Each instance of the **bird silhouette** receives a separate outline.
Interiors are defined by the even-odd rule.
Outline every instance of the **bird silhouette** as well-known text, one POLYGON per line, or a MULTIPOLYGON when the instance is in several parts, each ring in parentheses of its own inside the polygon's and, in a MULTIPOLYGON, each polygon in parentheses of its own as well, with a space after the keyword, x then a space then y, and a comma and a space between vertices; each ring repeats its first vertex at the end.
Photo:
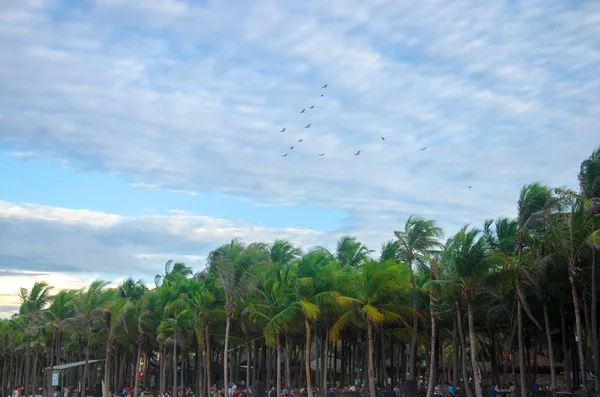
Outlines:
POLYGON ((321 157, 325 155, 325 153, 321 153, 317 155, 320 156, 321 156, 321 157))
POLYGON ((302 138, 298 140, 298 142, 302 142, 304 140, 302 138))
POLYGON ((289 154, 287 153, 283 155, 281 156, 284 157, 285 157, 289 154))
POLYGON ((423 151, 427 148, 425 147, 423 148, 419 149, 422 151, 423 151))
POLYGON ((473 187, 471 186, 467 187, 470 189, 473 187))
POLYGON ((306 128, 310 128, 311 124, 310 123, 306 126, 304 127, 306 128))
POLYGON ((293 146, 292 146, 288 149, 291 150, 295 147, 293 146))
POLYGON ((324 97, 324 95, 322 94, 319 96, 324 97))
POLYGON ((381 139, 384 140, 386 139, 382 136, 381 139))
POLYGON ((309 107, 311 108, 309 109, 313 109, 315 106, 315 105, 313 105, 309 107))
POLYGON ((326 83, 323 87, 322 85, 322 88, 327 88, 327 84, 326 83))
POLYGON ((355 153, 355 156, 359 155, 361 151, 359 149, 359 151, 355 153))
POLYGON ((285 132, 286 128, 285 127, 279 132, 285 132))
POLYGON ((299 113, 305 113, 305 109, 304 109, 299 113))

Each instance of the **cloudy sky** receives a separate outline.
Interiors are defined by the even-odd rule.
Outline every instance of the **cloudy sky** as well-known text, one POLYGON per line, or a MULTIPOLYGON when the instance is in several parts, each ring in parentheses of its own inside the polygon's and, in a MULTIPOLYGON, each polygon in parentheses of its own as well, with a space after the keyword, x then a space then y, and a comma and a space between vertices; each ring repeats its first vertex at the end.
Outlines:
POLYGON ((341 234, 355 235, 376 251, 412 213, 437 219, 449 236, 467 221, 479 226, 486 217, 514 215, 518 187, 532 181, 575 187, 579 164, 600 140, 600 2, 593 0, 461 1, 267 0, 1 0, 0 15, 0 317, 15 311, 17 289, 43 279, 60 288, 80 286, 97 277, 118 281, 130 275, 150 282, 168 259, 181 260, 200 270, 210 249, 237 237, 249 242, 287 238, 306 248, 317 244, 332 247, 341 234))

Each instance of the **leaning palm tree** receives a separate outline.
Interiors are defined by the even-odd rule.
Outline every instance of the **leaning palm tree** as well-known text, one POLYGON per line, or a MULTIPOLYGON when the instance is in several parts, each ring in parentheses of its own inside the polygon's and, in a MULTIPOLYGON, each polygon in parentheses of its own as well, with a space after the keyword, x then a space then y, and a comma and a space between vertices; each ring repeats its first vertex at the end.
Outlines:
POLYGON ((50 291, 53 288, 45 282, 36 282, 31 290, 24 288, 20 288, 20 295, 21 305, 19 309, 19 316, 23 318, 25 323, 25 331, 27 338, 25 362, 25 384, 24 395, 29 397, 30 378, 36 375, 31 373, 31 347, 32 339, 36 334, 38 329, 35 325, 42 311, 51 299, 50 291))
POLYGON ((399 294, 407 288, 410 277, 406 267, 401 267, 394 259, 381 262, 371 260, 367 262, 357 270, 355 287, 356 297, 344 297, 344 303, 345 310, 332 326, 330 337, 333 341, 337 341, 341 336, 343 331, 350 325, 365 326, 367 331, 369 396, 376 397, 375 380, 375 370, 373 358, 375 353, 374 348, 373 328, 386 323, 402 323, 409 329, 409 325, 405 320, 406 315, 415 314, 410 307, 406 307, 396 302, 399 294))
MULTIPOLYGON (((439 239, 443 236, 443 231, 437 224, 435 220, 428 220, 411 215, 406 222, 403 230, 394 232, 399 244, 399 258, 407 262, 412 286, 412 308, 415 313, 417 312, 417 288, 415 276, 413 268, 413 264, 429 254, 429 252, 440 245, 439 239)), ((418 326, 418 317, 413 315, 412 332, 409 355, 408 370, 407 380, 414 380, 415 376, 416 354, 418 326)))
POLYGON ((257 265, 267 262, 268 258, 268 249, 265 245, 251 244, 246 247, 240 240, 233 240, 229 243, 213 251, 209 254, 208 263, 209 267, 215 270, 219 276, 225 295, 225 303, 226 321, 223 362, 224 372, 224 384, 227 389, 228 386, 228 375, 229 337, 232 317, 234 312, 235 299, 247 296, 255 287, 257 265))

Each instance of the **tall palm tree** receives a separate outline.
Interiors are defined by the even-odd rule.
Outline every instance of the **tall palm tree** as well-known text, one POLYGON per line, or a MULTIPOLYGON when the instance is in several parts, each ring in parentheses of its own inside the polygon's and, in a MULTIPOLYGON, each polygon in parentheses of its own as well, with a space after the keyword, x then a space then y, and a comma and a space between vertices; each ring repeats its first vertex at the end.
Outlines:
POLYGON ((452 242, 448 248, 449 254, 449 258, 454 264, 456 271, 456 281, 460 287, 463 296, 467 305, 467 309, 471 359, 475 392, 477 397, 482 397, 480 376, 478 371, 477 348, 473 309, 473 303, 477 295, 482 292, 483 283, 488 276, 488 263, 486 260, 486 239, 481 234, 480 230, 476 228, 469 229, 467 224, 452 238, 452 242))
POLYGON ((226 389, 228 386, 228 375, 229 337, 232 317, 234 310, 235 298, 241 298, 246 296, 256 287, 256 271, 257 265, 264 263, 268 260, 268 248, 262 245, 250 244, 247 248, 240 240, 233 240, 229 243, 210 253, 208 260, 209 267, 214 268, 218 273, 225 295, 225 302, 226 322, 224 348, 223 362, 224 372, 224 382, 226 389))
POLYGON ((45 307, 51 300, 51 294, 52 287, 45 282, 36 282, 31 290, 24 288, 20 288, 20 297, 21 305, 19 309, 19 316, 23 318, 25 322, 25 327, 27 338, 25 366, 25 383, 24 396, 30 396, 30 381, 31 377, 36 375, 31 373, 31 342, 38 330, 35 324, 39 318, 40 314, 45 307))
POLYGON ((588 386, 585 380, 585 342, 583 338, 579 287, 581 272, 581 261, 589 248, 589 239, 595 230, 595 218, 587 215, 584 208, 585 200, 570 191, 562 190, 557 190, 561 195, 561 201, 565 204, 567 211, 548 215, 549 229, 553 235, 553 248, 557 254, 563 257, 568 262, 568 275, 574 307, 576 339, 578 352, 580 369, 582 373, 583 387, 586 395, 588 391, 588 386))
MULTIPOLYGON (((96 327, 96 323, 105 309, 104 306, 109 297, 104 291, 109 282, 99 280, 95 280, 73 300, 76 316, 85 329, 86 339, 85 359, 83 375, 81 385, 83 391, 86 391, 86 381, 88 376, 91 347, 93 333, 96 327)), ((105 388, 110 387, 106 383, 105 388)))
MULTIPOLYGON (((434 249, 440 245, 439 239, 443 237, 443 231, 437 224, 435 220, 429 220, 411 215, 406 222, 404 226, 404 230, 394 232, 400 247, 399 252, 399 257, 403 260, 407 262, 412 286, 412 308, 415 313, 417 312, 417 286, 413 266, 415 262, 426 256, 434 249)), ((412 332, 409 355, 408 371, 407 380, 415 380, 416 351, 418 327, 418 317, 413 315, 412 332)))
MULTIPOLYGON (((74 320, 74 313, 73 300, 80 291, 76 290, 62 290, 52 297, 51 302, 47 309, 43 313, 43 320, 47 328, 51 334, 51 343, 48 356, 48 367, 50 367, 49 373, 52 374, 56 356, 60 355, 60 351, 56 351, 56 343, 57 335, 63 332, 74 320)), ((48 397, 52 396, 51 376, 48 376, 48 383, 47 387, 48 393, 48 397)))
POLYGON ((127 327, 128 318, 127 317, 128 311, 133 314, 130 309, 134 307, 131 301, 117 296, 113 293, 107 294, 104 310, 105 323, 104 330, 107 336, 105 351, 105 359, 104 382, 106 386, 103 392, 103 397, 108 397, 108 392, 110 381, 112 359, 116 341, 124 336, 128 332, 127 327))
POLYGON ((409 325, 405 320, 405 314, 414 315, 412 309, 395 302, 398 294, 408 287, 410 277, 406 267, 402 269, 396 261, 392 260, 381 262, 370 260, 357 269, 355 291, 356 297, 344 297, 345 310, 331 328, 331 339, 337 341, 341 336, 344 329, 351 325, 365 326, 367 331, 369 395, 375 397, 376 393, 375 385, 374 344, 373 329, 385 323, 402 323, 409 329, 409 325))

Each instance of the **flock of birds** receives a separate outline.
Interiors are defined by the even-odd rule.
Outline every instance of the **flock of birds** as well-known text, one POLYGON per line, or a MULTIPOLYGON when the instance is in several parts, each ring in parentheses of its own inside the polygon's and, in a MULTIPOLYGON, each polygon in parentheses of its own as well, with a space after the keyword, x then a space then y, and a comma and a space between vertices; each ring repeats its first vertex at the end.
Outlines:
MULTIPOLYGON (((291 145, 286 153, 281 155, 281 157, 286 157, 289 155, 290 151, 294 149, 294 145, 291 145)), ((303 108, 299 113, 304 114, 302 113, 306 113, 307 108, 303 108)), ((325 155, 324 151, 323 153, 318 153, 317 156, 321 157, 325 156, 325 155)), ((307 129, 311 127, 311 123, 309 123, 303 128, 307 129)), ((356 156, 360 155, 361 151, 362 150, 359 150, 353 155, 356 156)), ((314 104, 310 106, 309 105, 308 109, 311 110, 315 108, 314 104)), ((303 142, 303 138, 301 138, 297 140, 297 144, 303 142)), ((285 127, 279 132, 283 133, 286 132, 286 127, 285 127)), ((424 151, 428 148, 426 146, 422 148, 421 147, 420 151, 424 151)), ((326 84, 320 88, 325 89, 329 86, 326 84)), ((381 140, 386 141, 385 137, 381 136, 381 140)), ((320 93, 320 97, 324 97, 324 93, 320 93)), ((472 188, 472 186, 468 186, 468 190, 472 188)))

